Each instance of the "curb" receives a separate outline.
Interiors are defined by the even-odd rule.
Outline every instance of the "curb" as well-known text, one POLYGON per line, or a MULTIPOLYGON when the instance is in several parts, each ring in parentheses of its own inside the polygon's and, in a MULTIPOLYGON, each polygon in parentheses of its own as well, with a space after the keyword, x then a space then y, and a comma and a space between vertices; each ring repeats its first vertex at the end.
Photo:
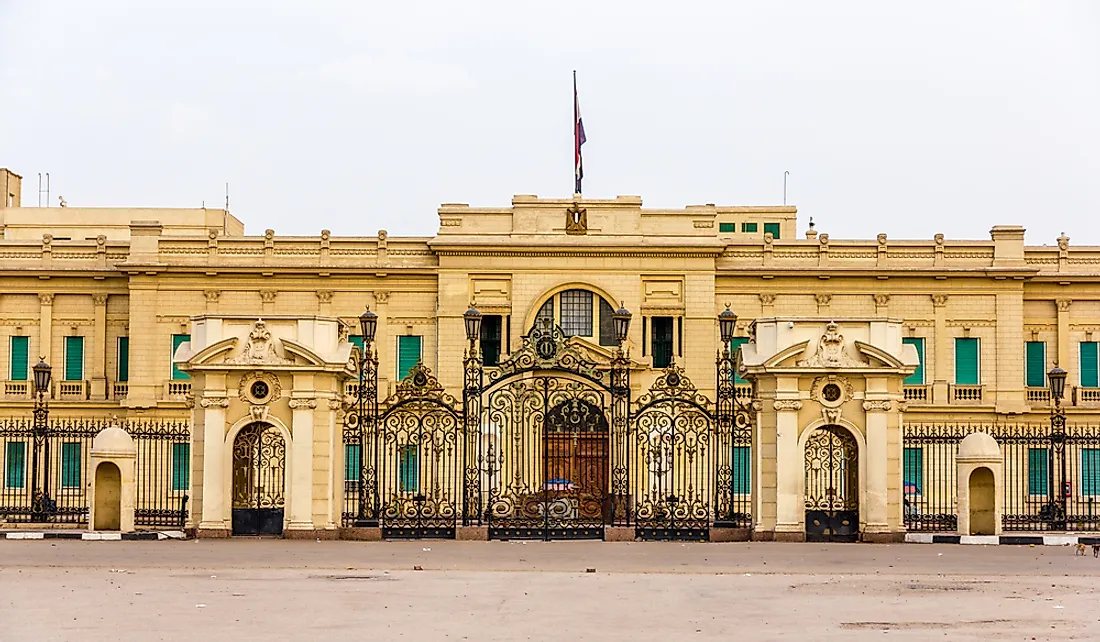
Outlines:
POLYGON ((905 543, 928 544, 996 545, 1020 545, 1065 546, 1078 544, 1089 545, 1100 545, 1100 536, 1054 535, 1012 535, 990 536, 968 536, 926 533, 906 533, 905 543))
POLYGON ((186 539, 185 533, 181 531, 151 531, 127 533, 109 532, 92 532, 52 531, 36 532, 11 531, 7 532, 0 532, 0 539, 17 540, 50 540, 55 539, 93 541, 140 541, 181 540, 186 539))

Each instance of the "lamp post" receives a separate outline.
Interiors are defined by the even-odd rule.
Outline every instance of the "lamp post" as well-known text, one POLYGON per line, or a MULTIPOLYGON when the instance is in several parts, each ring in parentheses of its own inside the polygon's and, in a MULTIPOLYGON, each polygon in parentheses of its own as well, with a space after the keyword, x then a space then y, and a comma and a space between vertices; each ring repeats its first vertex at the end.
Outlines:
POLYGON ((1049 450, 1048 475, 1048 483, 1049 529, 1054 530, 1066 530, 1066 499, 1068 488, 1058 488, 1055 482, 1055 462, 1059 463, 1057 467, 1063 485, 1067 485, 1064 447, 1066 439, 1066 416, 1062 406, 1067 372, 1056 364, 1047 374, 1052 406, 1051 413, 1051 446, 1049 450))
POLYGON ((631 313, 622 301, 619 308, 612 313, 613 326, 616 342, 616 348, 610 363, 612 403, 612 457, 611 496, 612 494, 610 521, 612 525, 630 526, 631 509, 629 479, 633 465, 632 461, 636 454, 630 446, 630 363, 623 346, 628 337, 632 318, 631 313))
POLYGON ((737 442, 738 416, 739 411, 744 417, 742 424, 747 426, 752 416, 749 407, 738 404, 735 382, 735 358, 730 349, 736 329, 738 317, 728 305, 717 316, 721 346, 718 352, 716 372, 716 399, 715 414, 720 478, 727 482, 716 487, 715 510, 715 523, 727 527, 743 527, 743 513, 736 510, 734 499, 739 477, 744 471, 733 461, 734 447, 737 442))
MULTIPOLYGON (((483 379, 483 363, 477 343, 480 337, 482 321, 482 315, 472 302, 470 306, 463 314, 465 335, 469 345, 464 358, 463 412, 464 419, 465 445, 463 449, 463 469, 464 473, 462 521, 464 526, 481 525, 481 452, 479 447, 481 419, 481 398, 483 379)), ((488 487, 493 489, 493 450, 490 442, 488 454, 488 487)))
POLYGON ((359 364, 359 384, 357 392, 360 443, 359 480, 359 502, 356 526, 373 526, 377 524, 378 512, 378 495, 376 486, 378 465, 378 445, 370 441, 371 451, 367 451, 368 441, 373 440, 376 434, 375 425, 377 418, 377 386, 378 364, 377 356, 372 348, 377 328, 378 316, 367 307, 359 318, 360 327, 363 344, 359 364), (365 464, 369 461, 374 461, 369 469, 365 464))
POLYGON ((34 397, 33 420, 34 451, 32 455, 32 486, 31 490, 32 508, 32 520, 38 522, 46 521, 50 515, 56 511, 56 506, 49 493, 50 483, 50 444, 47 438, 49 409, 48 402, 52 372, 52 367, 42 359, 33 368, 34 397), (42 452, 41 463, 38 454, 42 452))

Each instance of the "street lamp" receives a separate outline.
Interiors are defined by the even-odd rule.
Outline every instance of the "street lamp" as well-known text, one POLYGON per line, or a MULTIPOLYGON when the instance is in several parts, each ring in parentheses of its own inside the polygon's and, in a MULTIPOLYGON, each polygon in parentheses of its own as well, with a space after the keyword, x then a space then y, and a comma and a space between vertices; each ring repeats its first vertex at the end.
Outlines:
POLYGON ((33 517, 34 521, 43 522, 57 509, 49 494, 50 480, 50 444, 47 438, 48 426, 48 401, 52 371, 51 366, 45 362, 43 357, 33 368, 34 389, 33 426, 34 450, 32 454, 32 486, 31 493, 33 517), (40 465, 38 454, 42 452, 42 461, 40 465))
POLYGON ((738 316, 730 309, 730 305, 726 303, 726 308, 718 316, 721 340, 723 344, 727 345, 732 341, 738 316))
POLYGON ((368 464, 373 461, 373 471, 378 470, 378 449, 373 440, 376 435, 374 429, 377 413, 377 382, 378 364, 377 357, 371 349, 376 335, 378 316, 367 307, 359 317, 359 322, 363 344, 359 367, 359 384, 356 396, 358 408, 359 457, 358 512, 356 526, 373 526, 378 514, 377 501, 377 493, 367 485, 374 477, 367 474, 368 464), (376 500, 368 506, 368 499, 376 500))
POLYGON ((626 340, 631 322, 632 316, 631 312, 625 308, 625 304, 621 303, 620 308, 613 313, 612 317, 617 344, 621 347, 626 340))
POLYGON ((1055 365, 1047 374, 1052 404, 1051 417, 1051 448, 1048 448, 1048 497, 1047 518, 1049 522, 1048 528, 1052 530, 1066 530, 1066 498, 1069 494, 1070 487, 1067 481, 1064 450, 1065 442, 1066 415, 1061 404, 1064 393, 1067 371, 1055 365), (1056 473, 1061 478, 1063 488, 1056 488, 1056 473))
POLYGON ((1051 394, 1051 398, 1054 403, 1056 408, 1060 407, 1064 395, 1065 383, 1068 372, 1057 365, 1047 373, 1049 389, 1051 394))
POLYGON ((480 336, 480 332, 482 321, 482 314, 472 305, 463 315, 465 327, 466 337, 470 344, 472 349, 475 342, 480 336))
POLYGON ((365 345, 369 345, 373 342, 376 333, 378 316, 369 309, 368 305, 366 309, 360 316, 359 320, 362 337, 365 345))
POLYGON ((39 363, 33 366, 34 390, 38 395, 42 395, 48 392, 50 384, 52 372, 51 366, 42 359, 39 363))

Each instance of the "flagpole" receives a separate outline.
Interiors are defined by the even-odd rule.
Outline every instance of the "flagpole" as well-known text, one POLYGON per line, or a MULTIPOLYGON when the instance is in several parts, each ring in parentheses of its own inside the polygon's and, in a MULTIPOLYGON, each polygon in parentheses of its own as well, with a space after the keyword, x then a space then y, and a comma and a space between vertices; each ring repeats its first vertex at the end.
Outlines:
POLYGON ((574 115, 573 119, 574 141, 574 193, 578 195, 581 193, 581 180, 577 174, 577 156, 579 148, 578 129, 577 125, 578 117, 578 100, 576 76, 576 70, 573 70, 574 100, 574 115))

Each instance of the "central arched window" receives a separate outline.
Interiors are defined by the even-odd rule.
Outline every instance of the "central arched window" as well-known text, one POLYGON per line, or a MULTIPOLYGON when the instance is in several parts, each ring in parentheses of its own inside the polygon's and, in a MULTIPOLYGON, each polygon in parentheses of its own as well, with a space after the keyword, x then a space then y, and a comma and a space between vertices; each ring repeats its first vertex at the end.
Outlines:
POLYGON ((610 303, 596 293, 581 289, 570 289, 556 294, 545 301, 538 311, 535 321, 536 327, 548 320, 552 324, 558 324, 566 336, 576 336, 597 340, 600 346, 615 346, 616 342, 612 317, 614 310, 610 303))

